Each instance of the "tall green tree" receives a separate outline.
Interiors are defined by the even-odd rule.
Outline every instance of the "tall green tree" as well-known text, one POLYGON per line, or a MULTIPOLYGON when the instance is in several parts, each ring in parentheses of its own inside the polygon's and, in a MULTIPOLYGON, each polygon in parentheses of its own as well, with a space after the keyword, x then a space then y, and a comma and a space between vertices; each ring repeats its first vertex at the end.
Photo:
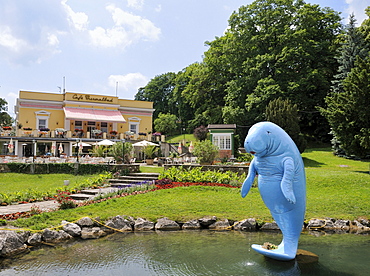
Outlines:
POLYGON ((8 104, 6 100, 1 98, 0 99, 0 126, 10 126, 12 123, 12 119, 10 115, 6 112, 7 110, 7 104, 8 104))
POLYGON ((222 92, 218 87, 219 83, 217 78, 206 64, 204 63, 195 63, 187 67, 186 71, 190 78, 188 84, 182 92, 182 95, 193 110, 193 119, 189 121, 189 128, 193 129, 201 125, 206 125, 210 123, 222 123, 222 107, 224 103, 222 92))
POLYGON ((177 123, 177 119, 176 115, 168 113, 164 114, 165 113, 160 113, 157 119, 154 120, 154 127, 155 131, 160 132, 163 134, 169 135, 173 135, 177 131, 178 127, 177 123))
POLYGON ((138 93, 135 96, 135 100, 150 101, 154 102, 153 106, 155 110, 153 114, 153 119, 156 119, 160 113, 166 113, 177 114, 177 106, 172 104, 171 105, 172 93, 174 88, 176 73, 169 72, 164 74, 156 76, 151 80, 149 82, 145 87, 139 89, 138 93))
MULTIPOLYGON (((302 117, 301 130, 308 133, 315 133, 325 121, 315 107, 324 105, 324 99, 330 89, 331 81, 336 70, 337 64, 335 57, 337 48, 336 37, 341 31, 340 17, 338 13, 328 8, 321 8, 317 5, 306 4, 303 0, 257 0, 233 13, 229 21, 230 28, 226 31, 222 53, 223 69, 229 71, 229 79, 226 85, 225 106, 223 110, 223 118, 226 123, 237 123, 241 125, 250 125, 261 120, 267 104, 272 100, 280 96, 288 98, 299 107, 302 117)), ((321 134, 330 131, 326 128, 321 134)))

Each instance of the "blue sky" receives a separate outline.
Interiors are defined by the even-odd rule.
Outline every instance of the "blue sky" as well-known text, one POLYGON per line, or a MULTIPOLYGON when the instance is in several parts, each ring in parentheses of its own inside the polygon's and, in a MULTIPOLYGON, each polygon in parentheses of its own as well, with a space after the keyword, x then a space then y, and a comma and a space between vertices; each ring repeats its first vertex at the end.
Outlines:
MULTIPOLYGON (((52 92, 58 93, 64 86, 69 91, 116 96, 132 100, 139 87, 145 86, 152 77, 168 72, 177 72, 189 65, 202 59, 202 55, 207 49, 204 43, 222 35, 227 26, 230 15, 242 5, 250 4, 252 0, 143 0, 27 0, 1 0, 0 19, 0 97, 5 98, 9 105, 9 114, 14 117, 13 108, 20 90, 52 92)), ((370 4, 370 0, 306 0, 307 3, 318 4, 323 7, 330 7, 341 13, 345 23, 348 14, 354 12, 359 24, 366 18, 364 11, 370 4)))

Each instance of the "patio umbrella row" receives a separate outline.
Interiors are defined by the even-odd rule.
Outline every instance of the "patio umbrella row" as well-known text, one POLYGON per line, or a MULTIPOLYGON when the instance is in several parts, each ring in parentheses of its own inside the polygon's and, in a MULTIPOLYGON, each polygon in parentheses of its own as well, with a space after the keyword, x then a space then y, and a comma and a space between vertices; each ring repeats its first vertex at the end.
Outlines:
MULTIPOLYGON (((145 147, 150 145, 159 146, 158 144, 152 143, 153 142, 143 140, 143 141, 138 142, 133 144, 133 146, 138 147, 145 147)), ((83 147, 88 147, 93 145, 87 143, 81 142, 79 142, 74 144, 71 146, 78 147, 79 147, 79 151, 82 152, 83 147)), ((96 143, 97 145, 110 146, 111 146, 116 143, 115 142, 106 139, 96 143)), ((8 145, 8 149, 10 153, 12 153, 14 148, 13 141, 12 139, 11 139, 8 145)), ((58 149, 58 150, 60 154, 63 153, 64 149, 62 143, 60 143, 58 149)), ((56 149, 56 145, 57 144, 53 143, 51 149, 52 153, 55 154, 56 149)))

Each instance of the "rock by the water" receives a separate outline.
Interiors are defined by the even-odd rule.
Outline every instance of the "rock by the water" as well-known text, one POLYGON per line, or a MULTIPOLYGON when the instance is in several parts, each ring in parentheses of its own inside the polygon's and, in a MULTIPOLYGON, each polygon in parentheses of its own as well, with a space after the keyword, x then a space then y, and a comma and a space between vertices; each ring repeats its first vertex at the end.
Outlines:
POLYGON ((216 222, 217 221, 217 217, 215 216, 207 216, 205 217, 204 217, 198 220, 201 226, 206 228, 207 227, 212 224, 216 222))
POLYGON ((154 222, 149 221, 142 218, 137 218, 135 221, 134 225, 134 229, 137 231, 147 231, 154 230, 155 225, 154 222))
POLYGON ((93 228, 83 227, 81 231, 81 238, 84 239, 96 239, 106 235, 108 234, 99 227, 91 227, 93 228))
POLYGON ((335 229, 336 228, 340 228, 348 230, 350 225, 350 221, 348 220, 336 220, 334 224, 335 229))
POLYGON ((81 228, 78 224, 74 223, 69 223, 66 221, 62 221, 63 226, 63 230, 69 234, 74 237, 80 236, 81 234, 81 228))
POLYGON ((26 251, 27 250, 27 246, 24 242, 24 238, 23 236, 16 233, 14 231, 0 230, 0 256, 3 257, 7 257, 21 253, 26 251))
POLYGON ((182 227, 182 229, 187 230, 192 230, 201 229, 201 226, 198 220, 191 220, 189 221, 184 223, 182 227))
POLYGON ((297 262, 301 264, 308 264, 318 262, 319 256, 311 252, 305 250, 299 249, 297 251, 296 258, 297 262))
POLYGON ((275 221, 273 222, 269 222, 264 224, 261 228, 261 230, 280 230, 280 229, 276 222, 275 221))
POLYGON ((81 227, 90 227, 94 225, 94 224, 93 220, 89 217, 86 217, 82 218, 75 223, 77 224, 81 227))
POLYGON ((223 220, 217 221, 210 225, 209 226, 208 228, 212 230, 229 230, 231 229, 230 224, 228 220, 229 219, 227 219, 223 220))
POLYGON ((120 217, 119 215, 108 221, 105 225, 108 229, 112 231, 116 230, 123 231, 131 231, 133 230, 131 224, 132 223, 121 216, 120 217))
POLYGON ((180 228, 179 224, 174 221, 171 220, 167 218, 160 218, 155 225, 155 229, 158 230, 180 230, 180 228))
POLYGON ((72 236, 64 231, 63 230, 57 231, 55 230, 45 229, 42 234, 42 240, 46 242, 55 243, 56 243, 67 240, 72 238, 72 236))
POLYGON ((251 218, 250 219, 246 219, 238 222, 234 225, 234 230, 243 231, 256 231, 257 229, 257 223, 255 219, 251 218))
POLYGON ((41 243, 42 241, 42 234, 40 233, 35 233, 31 235, 30 235, 27 241, 28 244, 31 245, 37 245, 41 243))

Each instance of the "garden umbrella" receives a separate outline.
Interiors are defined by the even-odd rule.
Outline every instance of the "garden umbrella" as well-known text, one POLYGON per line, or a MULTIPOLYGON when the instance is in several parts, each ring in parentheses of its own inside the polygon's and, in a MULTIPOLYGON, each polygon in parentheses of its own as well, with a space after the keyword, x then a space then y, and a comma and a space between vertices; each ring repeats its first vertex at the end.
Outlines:
POLYGON ((182 152, 182 144, 180 141, 178 148, 178 153, 181 154, 182 152))
POLYGON ((193 142, 191 141, 189 148, 189 152, 192 153, 194 149, 193 142))
POLYGON ((60 154, 64 153, 63 152, 63 146, 61 142, 58 148, 60 154))
POLYGON ((13 142, 12 137, 8 145, 9 154, 10 153, 12 153, 14 148, 13 142))
POLYGON ((82 147, 90 147, 91 145, 87 143, 81 142, 77 143, 76 143, 71 146, 78 147, 76 146, 80 147, 82 144, 82 147))
POLYGON ((144 140, 133 144, 133 146, 138 147, 145 147, 151 145, 155 146, 159 146, 158 144, 148 141, 144 140))
POLYGON ((81 153, 82 153, 83 149, 83 144, 81 141, 79 144, 78 152, 81 153))
POLYGON ((104 139, 106 140, 99 141, 97 144, 99 145, 110 146, 116 143, 110 140, 104 139))
POLYGON ((53 155, 55 156, 56 148, 56 142, 53 142, 52 145, 51 150, 53 155))

